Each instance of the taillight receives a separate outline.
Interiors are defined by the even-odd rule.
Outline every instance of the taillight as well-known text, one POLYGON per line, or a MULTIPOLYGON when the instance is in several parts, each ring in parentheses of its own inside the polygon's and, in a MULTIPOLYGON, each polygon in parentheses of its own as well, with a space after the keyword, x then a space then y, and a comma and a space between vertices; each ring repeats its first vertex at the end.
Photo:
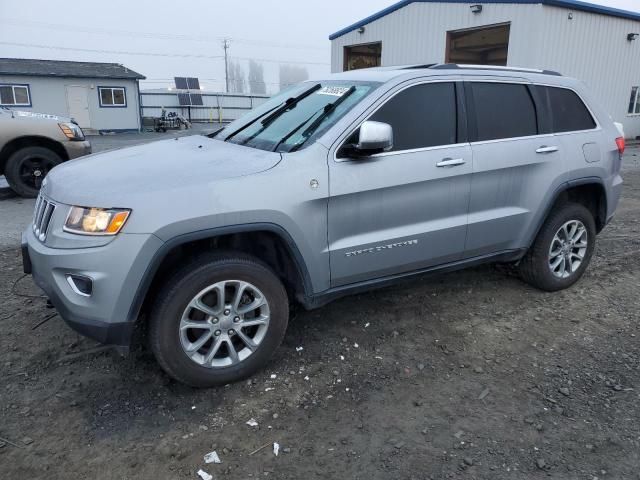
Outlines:
POLYGON ((623 155, 624 154, 626 145, 625 140, 623 137, 619 137, 617 138, 616 139, 616 144, 620 155, 623 155))

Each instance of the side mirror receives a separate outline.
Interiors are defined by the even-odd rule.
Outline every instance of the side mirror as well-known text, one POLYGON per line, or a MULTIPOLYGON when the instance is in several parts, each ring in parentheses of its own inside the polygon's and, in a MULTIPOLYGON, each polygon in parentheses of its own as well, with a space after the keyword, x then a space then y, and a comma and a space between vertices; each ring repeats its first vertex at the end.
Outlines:
POLYGON ((393 131, 391 125, 385 123, 373 121, 366 121, 360 126, 358 143, 344 146, 344 153, 355 156, 366 156, 384 152, 390 150, 393 146, 393 131))

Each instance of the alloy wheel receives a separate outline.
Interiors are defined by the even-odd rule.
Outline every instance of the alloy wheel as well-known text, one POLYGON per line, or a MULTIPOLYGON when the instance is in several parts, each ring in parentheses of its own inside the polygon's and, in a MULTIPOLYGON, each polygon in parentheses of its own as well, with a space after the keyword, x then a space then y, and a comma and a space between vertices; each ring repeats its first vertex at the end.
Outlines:
POLYGON ((180 322, 179 331, 181 345, 184 352, 191 360, 206 368, 217 368, 231 366, 243 361, 254 353, 265 337, 269 326, 270 314, 268 301, 262 292, 255 286, 248 282, 237 280, 229 280, 216 283, 207 287, 194 296, 185 309, 180 322))
POLYGON ((588 241, 588 234, 585 226, 580 220, 570 220, 562 225, 555 234, 550 246, 548 256, 548 264, 553 275, 559 278, 567 278, 577 271, 582 264, 587 251, 588 241))

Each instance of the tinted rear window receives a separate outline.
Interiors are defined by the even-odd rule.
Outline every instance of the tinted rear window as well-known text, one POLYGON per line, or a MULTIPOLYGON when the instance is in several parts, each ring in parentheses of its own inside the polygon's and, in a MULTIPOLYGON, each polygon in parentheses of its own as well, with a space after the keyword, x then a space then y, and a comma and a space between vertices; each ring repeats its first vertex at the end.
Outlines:
POLYGON ((585 105, 578 95, 571 90, 563 88, 547 87, 540 87, 547 93, 552 115, 552 127, 554 133, 585 130, 596 128, 596 123, 585 105))
POLYGON ((393 129, 394 142, 393 151, 456 144, 457 121, 455 88, 454 83, 446 83, 432 83, 417 85, 401 91, 384 104, 370 119, 390 124, 393 129))
POLYGON ((526 86, 522 84, 490 83, 471 82, 470 86, 473 94, 473 102, 475 107, 478 141, 530 136, 538 133, 536 112, 533 100, 526 86))

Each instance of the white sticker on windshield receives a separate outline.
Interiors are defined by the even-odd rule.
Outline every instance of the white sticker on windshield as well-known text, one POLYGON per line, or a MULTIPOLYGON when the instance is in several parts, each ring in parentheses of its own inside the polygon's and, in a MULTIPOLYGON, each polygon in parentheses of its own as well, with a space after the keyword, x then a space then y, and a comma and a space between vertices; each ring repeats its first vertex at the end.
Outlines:
POLYGON ((329 86, 325 86, 320 89, 315 93, 326 95, 334 96, 338 96, 339 97, 343 95, 348 91, 350 87, 329 86))

